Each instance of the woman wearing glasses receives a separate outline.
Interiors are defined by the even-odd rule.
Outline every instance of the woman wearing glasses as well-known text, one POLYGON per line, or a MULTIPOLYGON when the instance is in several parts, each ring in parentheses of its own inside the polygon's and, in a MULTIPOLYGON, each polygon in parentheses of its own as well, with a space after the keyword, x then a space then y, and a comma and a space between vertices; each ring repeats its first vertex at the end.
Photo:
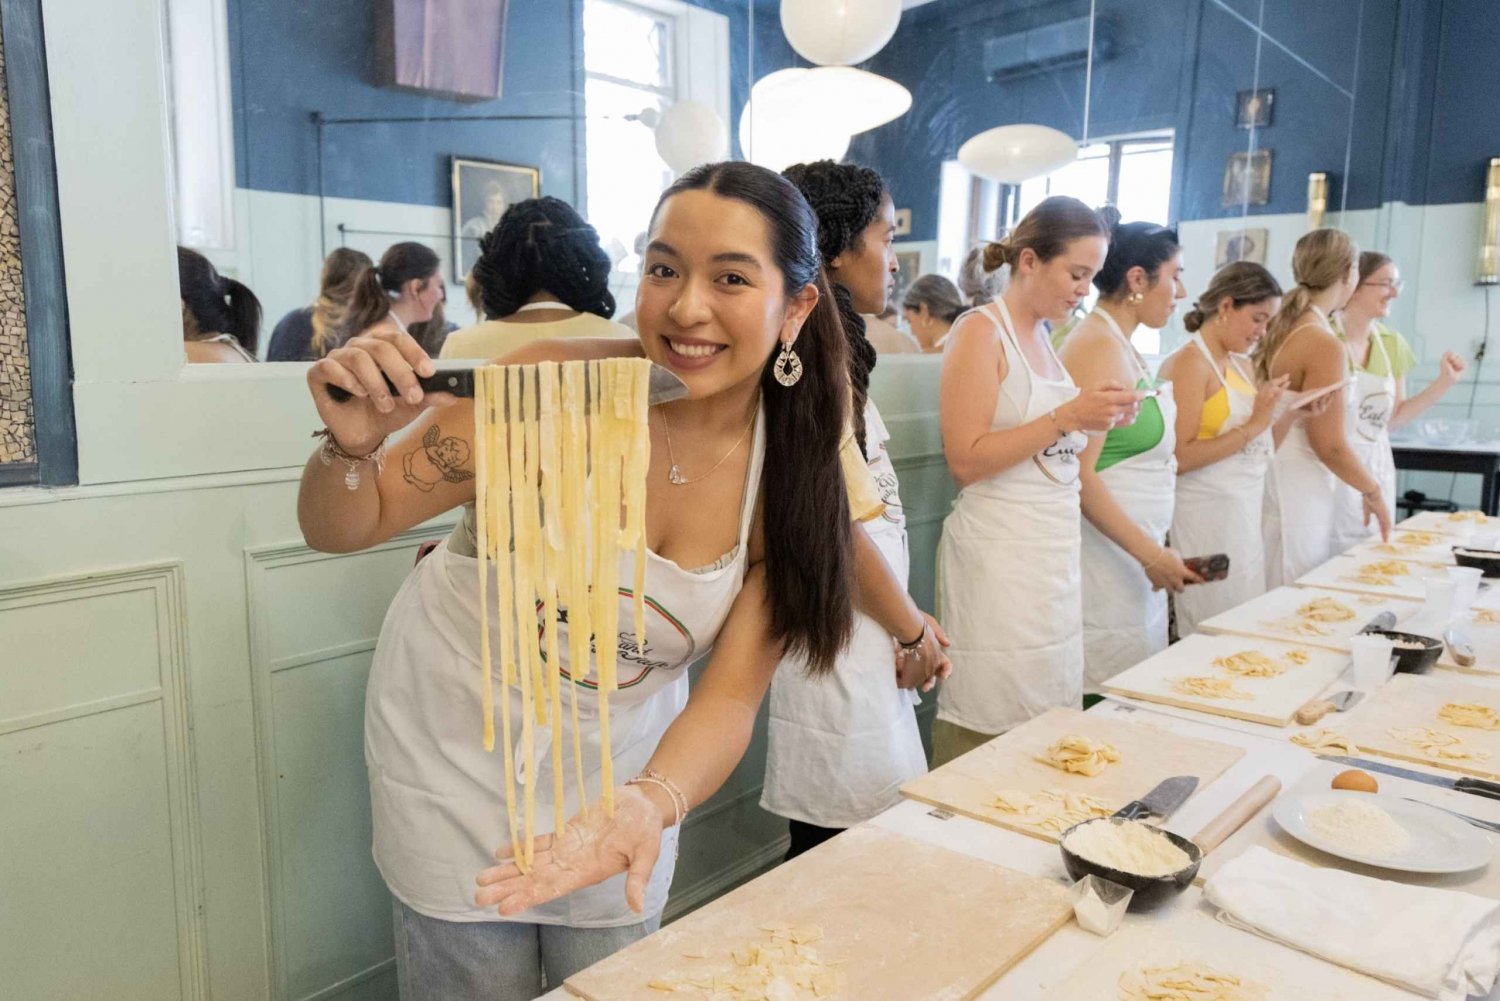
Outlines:
MULTIPOLYGON (((1393 504, 1395 496, 1395 465, 1388 432, 1412 421, 1438 401, 1455 384, 1466 367, 1463 359, 1452 352, 1445 352, 1439 362, 1439 377, 1415 396, 1406 395, 1405 377, 1416 365, 1415 355, 1404 337, 1381 322, 1389 316, 1391 304, 1399 295, 1403 285, 1395 262, 1383 253, 1367 251, 1360 254, 1358 286, 1335 320, 1335 330, 1343 339, 1354 383, 1350 387, 1358 404, 1346 429, 1352 447, 1364 465, 1379 480, 1386 503, 1393 504)), ((1339 483, 1334 525, 1336 549, 1340 551, 1368 537, 1371 530, 1365 525, 1361 499, 1352 487, 1339 483)))

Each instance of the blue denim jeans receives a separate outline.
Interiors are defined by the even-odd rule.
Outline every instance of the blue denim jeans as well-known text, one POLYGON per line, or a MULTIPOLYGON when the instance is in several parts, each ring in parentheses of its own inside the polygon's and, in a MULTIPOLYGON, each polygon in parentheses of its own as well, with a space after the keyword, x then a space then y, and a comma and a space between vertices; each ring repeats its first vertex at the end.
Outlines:
POLYGON ((425 916, 396 901, 395 906, 395 948, 401 1001, 527 1001, 560 986, 567 978, 658 929, 662 915, 658 914, 638 924, 605 928, 585 928, 500 921, 452 922, 425 916))

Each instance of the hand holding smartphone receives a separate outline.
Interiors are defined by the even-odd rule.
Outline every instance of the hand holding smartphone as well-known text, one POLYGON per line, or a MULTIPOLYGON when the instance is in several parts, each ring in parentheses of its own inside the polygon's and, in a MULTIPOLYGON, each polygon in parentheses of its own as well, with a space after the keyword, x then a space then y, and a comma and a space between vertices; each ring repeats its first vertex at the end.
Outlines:
POLYGON ((1201 577, 1206 582, 1221 580, 1227 578, 1230 566, 1230 557, 1226 554, 1221 553, 1211 555, 1187 558, 1183 561, 1185 566, 1201 577))

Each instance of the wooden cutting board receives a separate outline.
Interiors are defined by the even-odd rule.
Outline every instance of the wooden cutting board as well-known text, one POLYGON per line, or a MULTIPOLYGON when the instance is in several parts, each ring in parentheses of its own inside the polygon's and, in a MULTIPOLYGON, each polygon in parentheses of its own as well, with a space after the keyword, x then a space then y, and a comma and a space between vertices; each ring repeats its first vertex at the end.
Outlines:
MULTIPOLYGON (((709 997, 705 991, 670 993, 647 986, 652 981, 734 970, 731 951, 769 939, 776 925, 821 928, 824 938, 814 944, 819 960, 840 971, 843 985, 829 997, 853 1001, 957 1001, 974 997, 1073 917, 1068 892, 1061 885, 874 827, 855 827, 568 979, 565 987, 590 1001, 660 1001, 665 997, 709 997)), ((812 1001, 811 991, 787 996, 812 1001)))
POLYGON ((1086 794, 1116 809, 1146 794, 1164 779, 1178 775, 1196 775, 1200 791, 1245 755, 1241 748, 1177 734, 1163 728, 1060 708, 1053 709, 902 787, 906 797, 1047 841, 1056 841, 1058 835, 1025 823, 1019 816, 992 807, 996 794, 1005 790, 1033 794, 1054 791, 1086 794), (1068 773, 1036 760, 1037 756, 1063 736, 1076 734, 1111 744, 1121 757, 1094 777, 1068 773))
POLYGON ((1420 600, 1425 598, 1424 577, 1442 575, 1444 571, 1433 565, 1380 556, 1358 556, 1351 553, 1337 556, 1301 577, 1296 583, 1303 586, 1420 600), (1362 569, 1379 563, 1394 563, 1403 568, 1405 573, 1388 576, 1389 583, 1371 583, 1357 578, 1362 569))
POLYGON ((1331 685, 1349 666, 1349 655, 1317 647, 1235 635, 1208 635, 1199 633, 1190 636, 1107 681, 1103 687, 1108 693, 1274 726, 1288 726, 1297 710, 1331 685), (1214 665, 1214 660, 1249 651, 1259 652, 1286 668, 1275 677, 1240 677, 1214 665), (1228 680, 1245 698, 1219 698, 1188 694, 1177 689, 1175 683, 1182 678, 1195 676, 1228 680), (1298 665, 1290 658, 1295 655, 1306 657, 1306 662, 1298 665))
MULTIPOLYGON (((1470 872, 1446 874, 1414 873, 1365 865, 1322 852, 1287 834, 1271 815, 1274 802, 1264 808, 1217 849, 1205 857, 1195 881, 1201 885, 1230 860, 1252 847, 1258 846, 1310 865, 1341 869, 1358 874, 1418 886, 1462 890, 1500 901, 1500 865, 1493 864, 1470 872)), ((1483 819, 1500 821, 1500 805, 1484 798, 1371 771, 1382 794, 1406 797, 1483 819)), ((1304 778, 1281 796, 1303 795, 1329 791, 1334 776, 1350 767, 1342 763, 1318 761, 1304 778)))
POLYGON ((1142 968, 1194 962, 1266 987, 1265 1001, 1409 1001, 1417 995, 1217 921, 1207 904, 1180 908, 1159 921, 1128 923, 1064 982, 1042 996, 1050 1001, 1119 1001, 1121 977, 1142 968))
POLYGON ((1396 530, 1436 532, 1455 536, 1466 539, 1476 532, 1500 533, 1500 519, 1483 516, 1476 511, 1458 512, 1460 518, 1448 513, 1427 511, 1421 512, 1396 525, 1396 530))
POLYGON ((1347 713, 1348 720, 1333 729, 1348 736, 1363 753, 1418 762, 1433 767, 1500 780, 1500 731, 1457 726, 1438 720, 1437 711, 1446 703, 1475 703, 1489 706, 1500 712, 1500 687, 1450 675, 1419 675, 1400 674, 1347 713), (1467 747, 1488 752, 1490 757, 1479 761, 1458 761, 1429 758, 1419 749, 1391 735, 1391 729, 1430 728, 1459 736, 1467 747))
POLYGON ((1416 613, 1421 607, 1421 601, 1376 595, 1356 594, 1324 588, 1300 587, 1280 587, 1267 592, 1241 605, 1212 617, 1200 624, 1200 632, 1208 634, 1230 634, 1271 639, 1349 653, 1349 639, 1377 615, 1388 610, 1396 614, 1398 621, 1416 613), (1299 632, 1296 627, 1301 621, 1296 610, 1319 598, 1327 598, 1338 602, 1353 613, 1353 617, 1342 622, 1320 622, 1314 624, 1320 633, 1299 632))

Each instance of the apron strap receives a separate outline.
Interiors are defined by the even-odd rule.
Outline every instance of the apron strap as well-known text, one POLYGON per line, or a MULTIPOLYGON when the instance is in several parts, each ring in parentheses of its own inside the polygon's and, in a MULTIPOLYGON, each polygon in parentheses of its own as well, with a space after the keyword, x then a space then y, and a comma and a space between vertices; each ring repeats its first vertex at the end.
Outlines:
POLYGON ((1148 387, 1154 384, 1143 358, 1123 332, 1117 322, 1105 309, 1095 308, 1090 314, 1100 317, 1115 336, 1124 344, 1136 370, 1138 381, 1144 381, 1148 387))
MULTIPOLYGON (((1199 349, 1208 361, 1222 388, 1228 391, 1228 387, 1224 372, 1220 371, 1217 362, 1203 340, 1200 333, 1195 333, 1190 337, 1191 342, 1199 349)), ((1232 355, 1226 354, 1227 364, 1233 364, 1232 355)))

